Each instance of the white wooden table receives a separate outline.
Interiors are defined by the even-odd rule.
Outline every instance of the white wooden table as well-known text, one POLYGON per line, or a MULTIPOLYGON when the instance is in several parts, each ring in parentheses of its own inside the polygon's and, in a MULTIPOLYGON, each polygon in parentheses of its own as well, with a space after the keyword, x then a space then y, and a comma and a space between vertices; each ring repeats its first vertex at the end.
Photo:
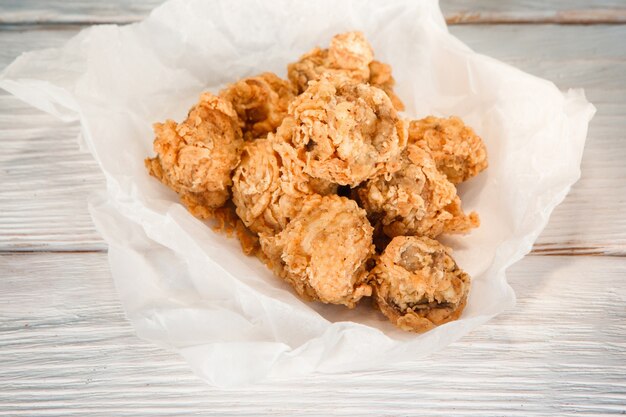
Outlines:
MULTIPOLYGON (((0 91, 0 415, 19 416, 324 415, 471 415, 475 416, 580 415, 626 414, 626 4, 625 0, 571 1, 510 0, 506 1, 441 0, 453 33, 477 50, 554 81, 560 88, 583 87, 598 110, 591 126, 582 166, 582 178, 558 209, 530 255, 509 271, 510 281, 519 296, 517 306, 426 361, 417 362, 404 369, 390 369, 337 376, 319 376, 234 390, 215 390, 195 378, 178 357, 137 338, 126 321, 113 288, 106 260, 106 246, 94 230, 85 203, 90 190, 104 187, 104 179, 90 156, 79 152, 76 139, 79 127, 54 120, 0 91)), ((144 17, 160 0, 71 0, 0 0, 0 69, 25 50, 57 46, 90 23, 128 23, 144 17)))

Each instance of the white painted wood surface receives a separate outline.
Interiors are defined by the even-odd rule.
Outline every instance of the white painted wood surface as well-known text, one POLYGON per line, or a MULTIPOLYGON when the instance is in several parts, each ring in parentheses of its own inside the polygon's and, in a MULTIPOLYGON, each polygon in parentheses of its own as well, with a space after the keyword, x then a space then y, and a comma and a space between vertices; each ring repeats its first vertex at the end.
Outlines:
POLYGON ((14 254, 0 256, 0 266, 11 273, 0 281, 0 358, 0 415, 21 416, 125 416, 220 415, 341 416, 470 415, 477 416, 594 415, 626 413, 626 312, 624 305, 626 290, 626 257, 559 257, 529 256, 511 269, 509 278, 518 295, 517 308, 500 316, 429 359, 394 369, 339 375, 320 375, 304 379, 266 383, 246 389, 217 390, 207 386, 193 376, 177 356, 135 338, 118 304, 103 253, 82 254, 14 254))
MULTIPOLYGON (((573 0, 565 1, 525 0, 508 0, 504 1, 486 0, 440 0, 441 7, 449 23, 579 23, 626 22, 626 4, 621 0, 573 0)), ((0 4, 0 23, 18 24, 31 23, 57 24, 62 23, 83 24, 102 23, 127 23, 136 21, 146 16, 150 10, 160 4, 164 0, 113 0, 105 1, 83 0, 3 0, 0 4)))
MULTIPOLYGON (((126 321, 114 291, 106 262, 106 247, 94 229, 86 209, 86 199, 91 190, 105 186, 102 177, 90 156, 79 152, 76 144, 77 126, 64 125, 0 91, 0 415, 19 416, 321 415, 377 416, 434 415, 500 416, 626 414, 626 134, 626 24, 590 24, 626 22, 626 3, 622 0, 550 2, 535 0, 489 1, 441 0, 448 22, 477 23, 452 26, 451 31, 475 49, 555 82, 560 88, 583 87, 599 111, 592 123, 582 166, 583 177, 554 215, 536 245, 534 254, 513 267, 508 276, 519 297, 517 306, 426 361, 415 362, 402 368, 343 375, 319 375, 303 380, 266 383, 246 389, 216 390, 196 379, 177 356, 138 339, 126 321), (591 23, 587 25, 544 25, 539 23, 591 23), (534 24, 490 25, 509 22, 534 24)), ((0 2, 0 69, 23 51, 60 45, 89 22, 131 22, 142 18, 159 0, 113 0, 108 2, 83 0, 4 0, 0 2)))

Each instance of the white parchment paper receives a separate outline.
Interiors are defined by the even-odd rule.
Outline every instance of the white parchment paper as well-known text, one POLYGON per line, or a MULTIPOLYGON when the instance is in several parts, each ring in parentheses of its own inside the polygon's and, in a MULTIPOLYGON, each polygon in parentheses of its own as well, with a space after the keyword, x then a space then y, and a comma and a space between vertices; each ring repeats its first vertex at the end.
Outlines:
POLYGON ((577 179, 589 121, 596 111, 579 89, 562 93, 552 84, 473 51, 449 34, 436 1, 317 0, 312 2, 283 0, 170 0, 140 23, 124 26, 107 25, 87 28, 60 48, 25 53, 1 73, 0 86, 29 103, 64 120, 81 120, 83 141, 106 175, 107 188, 92 199, 90 209, 98 230, 108 243, 112 274, 126 313, 140 336, 180 353, 198 375, 216 386, 235 386, 269 378, 291 377, 316 372, 338 372, 381 367, 417 359, 452 342, 514 303, 514 294, 505 277, 505 269, 528 253, 551 213, 577 179), (291 290, 255 259, 243 256, 236 241, 217 234, 186 212, 173 193, 147 174, 142 159, 152 154, 152 123, 169 118, 181 120, 203 90, 217 91, 225 83, 266 70, 286 77, 286 65, 316 45, 326 46, 333 34, 349 30, 363 30, 374 47, 377 59, 392 64, 398 92, 407 106, 406 117, 459 115, 485 139, 489 154, 490 169, 460 187, 465 209, 479 211, 483 225, 466 237, 445 238, 460 265, 474 277, 468 305, 461 319, 418 336, 394 329, 382 316, 364 304, 354 310, 299 301, 291 290))

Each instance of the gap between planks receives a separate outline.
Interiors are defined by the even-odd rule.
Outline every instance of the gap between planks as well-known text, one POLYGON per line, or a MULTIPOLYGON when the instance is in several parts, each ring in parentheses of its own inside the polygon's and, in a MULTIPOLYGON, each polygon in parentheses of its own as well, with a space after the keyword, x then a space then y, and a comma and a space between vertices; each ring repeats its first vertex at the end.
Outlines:
MULTIPOLYGON (((503 2, 488 0, 438 0, 441 10, 450 23, 508 23, 512 22, 525 23, 616 23, 625 21, 626 6, 623 0, 568 0, 567 2, 558 0, 510 0, 503 2)), ((161 5, 165 0, 109 0, 105 2, 95 2, 91 0, 3 0, 0 4, 0 23, 76 23, 80 24, 103 23, 128 23, 137 21, 145 17, 155 8, 161 5)))
MULTIPOLYGON (((588 246, 555 248, 551 247, 543 247, 550 245, 538 244, 527 256, 548 256, 552 257, 563 256, 581 256, 604 257, 626 257, 626 247, 608 248, 605 246, 588 246)), ((77 249, 64 247, 62 248, 31 248, 19 249, 21 248, 0 249, 0 256, 17 255, 42 254, 79 254, 108 253, 107 247, 97 246, 99 247, 77 249)))
MULTIPOLYGON (((617 25, 626 24, 626 10, 619 10, 587 11, 560 12, 546 15, 541 14, 517 15, 509 15, 505 13, 492 13, 464 12, 447 15, 445 19, 448 25, 462 25, 466 24, 477 25, 500 25, 504 24, 525 25, 551 24, 566 25, 617 25)), ((134 17, 126 17, 128 18, 110 19, 62 20, 56 21, 41 20, 23 21, 0 21, 0 32, 7 27, 19 27, 51 29, 58 27, 76 27, 113 24, 121 25, 135 23, 141 20, 134 17)))
POLYGON ((460 12, 445 16, 448 25, 473 24, 553 24, 576 25, 607 24, 626 24, 626 9, 589 9, 587 10, 574 10, 543 13, 529 12, 531 13, 518 13, 512 14, 501 12, 460 12))

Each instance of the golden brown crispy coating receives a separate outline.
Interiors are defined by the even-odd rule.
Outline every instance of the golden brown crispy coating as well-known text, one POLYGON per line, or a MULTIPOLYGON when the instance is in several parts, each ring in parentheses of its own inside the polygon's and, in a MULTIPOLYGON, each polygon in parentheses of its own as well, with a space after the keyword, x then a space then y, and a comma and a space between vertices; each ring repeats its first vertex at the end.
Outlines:
POLYGON ((372 228, 366 217, 366 213, 353 201, 343 197, 311 195, 304 200, 300 214, 291 221, 283 231, 274 236, 261 235, 261 248, 269 259, 277 274, 290 283, 302 298, 333 304, 342 304, 352 308, 362 297, 371 295, 371 288, 367 282, 368 275, 367 262, 373 253, 372 228))
POLYGON ((389 96, 396 110, 403 111, 405 108, 403 103, 393 90, 395 84, 395 80, 392 75, 392 71, 391 66, 376 60, 373 60, 369 65, 370 72, 369 83, 373 86, 380 88, 389 96))
POLYGON ((237 214, 252 232, 272 234, 280 230, 285 226, 284 222, 286 218, 280 210, 280 204, 275 203, 281 196, 280 183, 280 159, 273 149, 271 142, 267 139, 258 139, 258 140, 246 143, 241 155, 241 162, 234 172, 232 190, 234 203, 237 208, 237 214))
POLYGON ((457 117, 451 117, 446 119, 430 116, 423 119, 410 122, 409 133, 409 141, 427 147, 431 150, 439 170, 445 174, 452 183, 458 184, 476 175, 487 167, 487 154, 485 145, 482 140, 471 128, 467 126, 457 117))
POLYGON ((450 213, 451 218, 446 221, 444 227, 444 233, 457 234, 468 234, 471 230, 480 226, 480 218, 476 212, 471 212, 466 215, 461 206, 461 200, 458 195, 452 200, 453 201, 444 208, 446 212, 450 213))
POLYGON ((325 73, 331 73, 336 76, 341 76, 352 79, 357 82, 368 82, 370 75, 369 66, 373 59, 373 50, 361 32, 349 32, 337 35, 332 38, 328 49, 321 49, 317 47, 305 54, 296 62, 288 65, 288 76, 297 89, 298 93, 304 92, 308 86, 308 82, 318 80, 325 73))
POLYGON ((329 73, 336 77, 350 78, 354 81, 362 83, 368 82, 372 85, 380 88, 388 94, 395 108, 400 111, 404 109, 404 105, 394 92, 393 88, 395 81, 391 75, 391 67, 381 62, 373 60, 373 50, 362 32, 348 32, 332 37, 328 50, 317 47, 300 57, 298 61, 288 65, 288 77, 295 86, 299 94, 307 89, 309 81, 319 80, 324 73, 329 73))
POLYGON ((331 40, 328 51, 329 62, 333 68, 343 69, 358 72, 366 81, 369 76, 368 67, 372 61, 374 53, 372 48, 362 32, 354 31, 335 35, 331 40))
POLYGON ((275 131, 287 114, 288 106, 295 96, 295 89, 289 81, 283 80, 274 74, 267 72, 254 77, 244 78, 235 83, 231 84, 220 92, 220 96, 232 104, 238 116, 245 140, 249 140, 265 136, 269 133, 275 131))
POLYGON ((171 120, 153 125, 155 132, 154 149, 157 154, 155 158, 145 159, 146 167, 151 174, 180 195, 181 200, 194 215, 203 218, 210 217, 212 210, 221 206, 228 200, 231 181, 231 172, 239 162, 239 154, 243 141, 236 114, 230 103, 209 93, 203 93, 199 101, 190 111, 186 120, 179 124, 171 120))
POLYGON ((369 181, 358 188, 357 193, 360 201, 374 223, 381 222, 384 233, 391 237, 409 235, 425 235, 433 238, 443 233, 465 233, 479 225, 478 215, 474 212, 467 215, 462 211, 456 189, 437 168, 435 163, 429 152, 414 144, 409 144, 403 155, 401 168, 388 179, 379 177, 369 181))
POLYGON ((381 90, 362 83, 355 83, 350 80, 342 80, 326 74, 318 81, 311 82, 309 88, 292 102, 289 112, 293 119, 286 118, 284 123, 293 126, 291 134, 284 134, 279 145, 280 153, 288 154, 302 166, 304 171, 313 177, 342 185, 356 186, 363 181, 385 173, 392 172, 399 168, 398 158, 406 143, 406 124, 398 116, 387 95, 381 90))
POLYGON ((305 196, 315 193, 326 194, 335 192, 336 186, 318 180, 314 180, 279 155, 273 148, 273 134, 269 137, 246 143, 241 156, 241 162, 234 172, 232 192, 238 215, 249 229, 254 233, 272 235, 284 229, 291 218, 295 217, 300 210, 305 196))
POLYGON ((377 266, 372 270, 375 302, 383 314, 394 324, 405 331, 424 332, 436 326, 458 318, 464 309, 470 285, 470 277, 458 267, 450 255, 450 249, 427 237, 403 236, 394 238, 377 261, 377 266))

